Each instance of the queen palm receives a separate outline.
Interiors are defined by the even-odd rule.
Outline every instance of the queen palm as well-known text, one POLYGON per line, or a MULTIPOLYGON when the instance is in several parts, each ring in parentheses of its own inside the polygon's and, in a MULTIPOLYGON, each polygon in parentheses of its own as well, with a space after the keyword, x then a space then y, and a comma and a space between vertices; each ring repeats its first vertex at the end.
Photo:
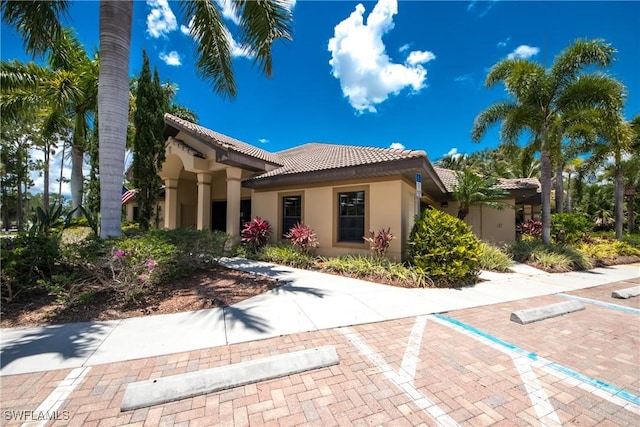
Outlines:
POLYGON ((614 114, 601 114, 600 121, 597 126, 598 139, 596 137, 595 143, 591 146, 592 154, 585 164, 585 169, 594 169, 598 166, 604 164, 609 158, 613 161, 611 166, 613 170, 614 188, 614 215, 616 239, 622 241, 623 235, 624 211, 623 213, 624 193, 623 170, 623 155, 630 152, 634 137, 634 131, 631 123, 624 120, 620 113, 614 114))
POLYGON ((502 209, 512 206, 507 203, 499 200, 508 197, 508 193, 501 188, 497 187, 498 179, 491 177, 484 177, 468 169, 456 172, 456 183, 453 188, 453 197, 458 203, 458 210, 457 217, 462 220, 469 214, 471 206, 478 205, 484 205, 496 209, 502 209))
MULTIPOLYGON (((100 70, 98 94, 100 175, 101 189, 101 237, 118 236, 121 232, 121 195, 127 134, 129 91, 129 62, 133 9, 133 0, 111 1, 103 0, 100 4, 100 70)), ((201 77, 211 83, 216 93, 231 98, 236 96, 236 87, 232 67, 232 60, 229 31, 225 25, 218 5, 213 1, 192 1, 182 0, 180 4, 185 20, 190 23, 190 31, 196 45, 196 66, 201 77)), ((287 0, 266 0, 262 1, 232 0, 230 5, 238 17, 239 42, 248 54, 254 58, 254 64, 269 77, 272 72, 272 58, 271 47, 276 39, 291 39, 290 26, 292 18, 287 0)), ((67 10, 67 1, 24 1, 18 2, 2 0, 3 19, 18 30, 22 36, 29 52, 37 53, 37 47, 51 47, 47 43, 55 34, 59 26, 58 16, 67 10)))
POLYGON ((542 240, 545 245, 550 245, 550 221, 551 166, 550 157, 552 146, 551 134, 553 121, 560 115, 574 112, 591 106, 614 110, 618 109, 622 102, 622 87, 618 82, 604 75, 582 72, 587 66, 607 67, 614 58, 615 49, 601 40, 586 41, 578 40, 558 55, 549 69, 545 69, 542 65, 526 59, 510 58, 502 60, 492 67, 487 76, 485 86, 491 87, 501 82, 505 85, 509 99, 492 105, 478 115, 473 124, 472 139, 477 142, 483 137, 489 127, 502 121, 500 136, 503 141, 509 143, 516 143, 524 131, 528 130, 531 136, 530 144, 540 153, 541 174, 542 218, 543 227, 542 240))
POLYGON ((71 29, 64 29, 58 36, 54 46, 49 52, 46 67, 32 63, 24 64, 17 61, 2 62, 2 96, 0 105, 3 115, 17 118, 29 111, 40 111, 48 116, 44 121, 43 136, 48 137, 56 133, 60 133, 66 125, 61 125, 69 121, 73 122, 71 150, 72 166, 70 182, 73 208, 79 207, 82 203, 84 177, 83 172, 84 153, 86 153, 90 116, 95 113, 97 105, 97 90, 99 63, 97 57, 90 58, 71 29))

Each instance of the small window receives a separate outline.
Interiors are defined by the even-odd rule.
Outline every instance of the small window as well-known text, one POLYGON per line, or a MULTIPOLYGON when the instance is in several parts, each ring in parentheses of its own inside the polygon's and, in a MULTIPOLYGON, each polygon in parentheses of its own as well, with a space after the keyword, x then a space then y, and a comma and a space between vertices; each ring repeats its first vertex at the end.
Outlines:
POLYGON ((355 191, 353 192, 342 192, 338 193, 338 242, 359 243, 363 243, 363 237, 365 234, 365 191, 355 191))
POLYGON ((282 197, 282 226, 281 231, 283 236, 288 233, 290 229, 298 223, 302 222, 302 196, 297 195, 295 196, 286 196, 282 197))

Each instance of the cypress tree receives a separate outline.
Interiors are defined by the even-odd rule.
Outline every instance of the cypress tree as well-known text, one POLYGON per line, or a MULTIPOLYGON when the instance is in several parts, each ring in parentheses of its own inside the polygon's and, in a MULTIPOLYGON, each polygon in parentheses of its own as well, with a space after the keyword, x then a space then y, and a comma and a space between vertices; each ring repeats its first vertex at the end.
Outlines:
POLYGON ((138 81, 136 101, 136 111, 134 115, 135 135, 134 134, 133 181, 134 185, 137 190, 136 199, 139 209, 139 222, 141 229, 148 230, 150 226, 150 221, 153 215, 153 207, 159 195, 161 182, 158 172, 164 161, 164 141, 162 137, 164 106, 164 96, 161 89, 157 69, 152 81, 148 56, 143 49, 143 66, 138 81))

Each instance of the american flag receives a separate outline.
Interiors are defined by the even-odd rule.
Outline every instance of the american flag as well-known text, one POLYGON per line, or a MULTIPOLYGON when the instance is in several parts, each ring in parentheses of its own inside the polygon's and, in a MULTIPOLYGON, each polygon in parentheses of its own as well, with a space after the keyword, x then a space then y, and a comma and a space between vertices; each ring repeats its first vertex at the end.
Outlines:
POLYGON ((122 194, 122 204, 126 203, 134 198, 137 191, 135 189, 129 190, 125 187, 123 185, 122 194))

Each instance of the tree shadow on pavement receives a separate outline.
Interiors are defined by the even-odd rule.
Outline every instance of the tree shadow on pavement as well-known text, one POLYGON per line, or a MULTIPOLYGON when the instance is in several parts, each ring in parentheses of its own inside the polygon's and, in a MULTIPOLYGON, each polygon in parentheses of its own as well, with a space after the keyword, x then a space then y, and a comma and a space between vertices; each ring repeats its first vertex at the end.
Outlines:
POLYGON ((20 359, 43 354, 52 353, 64 359, 88 357, 95 349, 100 341, 108 334, 111 329, 110 325, 101 323, 92 323, 87 322, 61 325, 55 325, 32 329, 4 332, 0 352, 0 368, 4 369, 12 363, 20 359))

